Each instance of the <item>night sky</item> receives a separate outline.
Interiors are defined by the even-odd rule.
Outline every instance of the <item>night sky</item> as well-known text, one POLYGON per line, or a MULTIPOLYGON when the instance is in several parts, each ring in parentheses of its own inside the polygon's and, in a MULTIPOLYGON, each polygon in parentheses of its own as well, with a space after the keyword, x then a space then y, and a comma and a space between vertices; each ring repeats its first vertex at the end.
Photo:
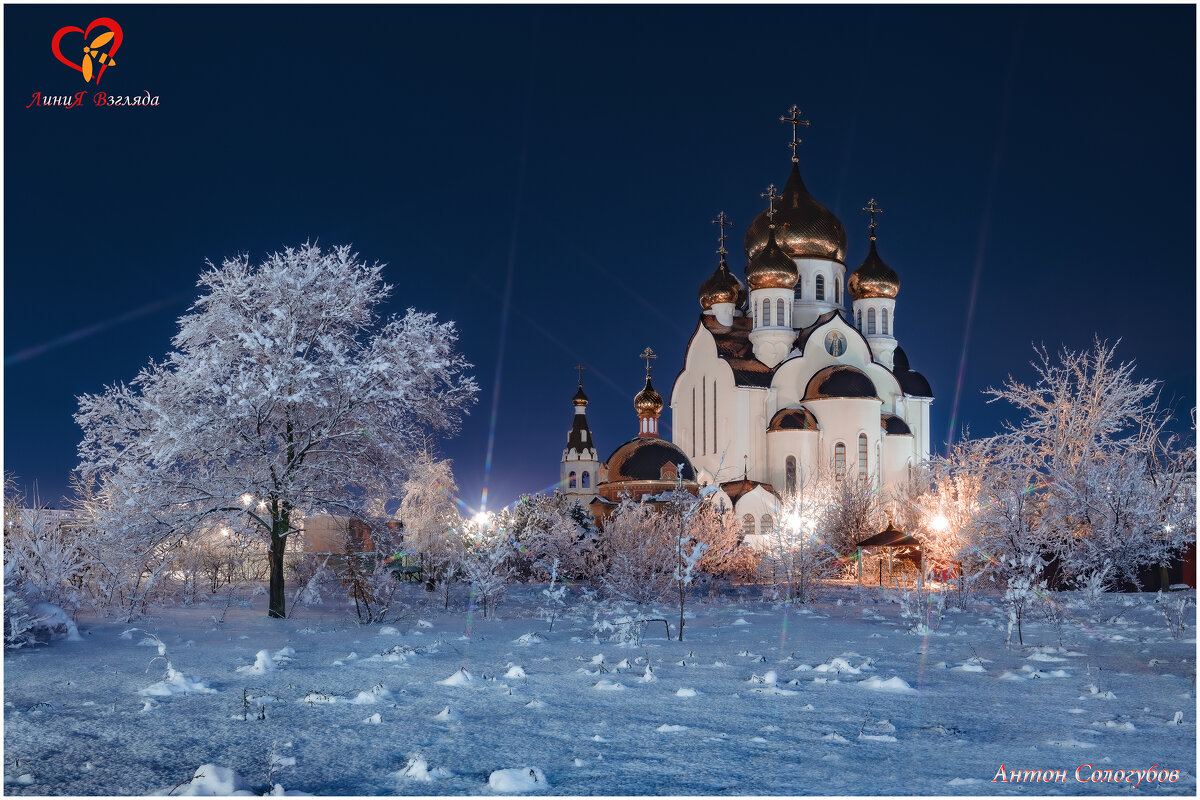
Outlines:
POLYGON ((845 222, 852 270, 865 256, 867 198, 880 203, 879 253, 901 276, 896 335, 934 390, 935 443, 968 424, 973 435, 993 433, 1008 410, 985 403, 981 390, 1010 374, 1028 378, 1032 343, 1087 348, 1094 334, 1123 341, 1118 355, 1138 360, 1139 375, 1156 378, 1186 418, 1196 393, 1195 8, 1191 6, 811 7, 5 6, 5 18, 4 467, 57 503, 76 459, 75 396, 133 377, 148 360, 163 358, 205 262, 246 251, 254 257, 316 237, 323 244, 352 243, 364 259, 386 261, 394 313, 412 306, 455 321, 482 391, 459 436, 444 443, 467 503, 477 507, 486 481, 492 508, 554 485, 572 411, 576 363, 583 362, 591 425, 603 458, 638 430, 631 397, 641 388, 643 347, 657 351, 655 386, 667 397, 699 313, 697 289, 716 267, 716 213, 724 209, 735 223, 730 267, 742 275, 741 236, 763 205, 759 193, 788 177, 790 128, 776 120, 795 102, 813 124, 801 134, 800 166, 810 191, 845 222), (55 30, 103 16, 122 24, 124 44, 99 88, 116 95, 157 94, 157 108, 25 108, 31 96, 96 91, 49 52, 55 30), (494 406, 494 461, 484 472, 494 406))

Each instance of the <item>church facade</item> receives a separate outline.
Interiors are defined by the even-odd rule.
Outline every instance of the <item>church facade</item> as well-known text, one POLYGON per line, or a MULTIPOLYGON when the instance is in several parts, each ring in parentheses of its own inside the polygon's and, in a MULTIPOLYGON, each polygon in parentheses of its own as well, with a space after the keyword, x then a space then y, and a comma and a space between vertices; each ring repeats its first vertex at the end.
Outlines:
MULTIPOLYGON (((717 482, 730 506, 744 521, 743 532, 751 542, 778 524, 789 497, 808 479, 828 472, 838 479, 867 481, 880 490, 907 480, 910 469, 929 458, 932 392, 923 375, 912 370, 899 342, 897 316, 898 274, 885 263, 877 251, 874 199, 863 209, 870 214, 866 257, 847 279, 847 239, 843 223, 810 194, 800 173, 796 153, 799 112, 795 106, 783 121, 793 124, 791 172, 781 194, 771 185, 763 195, 768 206, 746 229, 744 283, 728 268, 724 213, 714 222, 721 227, 718 269, 699 287, 700 314, 670 395, 672 442, 700 486, 717 482)), ((595 468, 598 486, 589 493, 603 497, 618 491, 601 463, 595 468)), ((572 453, 582 454, 574 427, 562 462, 572 453)))

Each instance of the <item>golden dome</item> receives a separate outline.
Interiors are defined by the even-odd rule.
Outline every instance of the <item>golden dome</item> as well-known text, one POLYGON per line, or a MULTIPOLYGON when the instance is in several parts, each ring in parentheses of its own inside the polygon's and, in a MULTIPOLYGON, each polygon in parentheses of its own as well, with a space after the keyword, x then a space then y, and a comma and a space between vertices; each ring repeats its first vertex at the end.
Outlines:
POLYGON ((653 388, 648 375, 644 389, 635 396, 634 401, 635 409, 639 417, 653 416, 657 418, 660 414, 664 405, 663 397, 653 388))
POLYGON ((872 298, 895 298, 899 292, 900 283, 897 273, 885 264, 877 253, 874 236, 872 237, 869 252, 865 260, 850 276, 847 282, 847 289, 852 300, 872 298))
MULTIPOLYGON (((794 161, 792 171, 777 205, 775 219, 777 242, 785 253, 792 258, 816 257, 844 262, 846 250, 846 234, 841 221, 810 194, 804 184, 797 166, 794 161)), ((769 235, 769 221, 767 212, 763 212, 753 222, 747 231, 744 241, 747 258, 751 260, 766 247, 769 235)))
POLYGON ((749 261, 746 271, 747 284, 752 289, 766 289, 771 288, 794 289, 800 274, 795 263, 776 242, 774 229, 769 229, 766 245, 753 257, 749 261))
POLYGON ((729 271, 723 255, 720 265, 716 272, 701 285, 699 292, 699 300, 703 309, 708 310, 715 304, 730 303, 740 308, 740 302, 744 303, 746 292, 742 283, 729 271))
POLYGON ((581 383, 580 384, 577 391, 573 398, 573 404, 577 407, 586 407, 588 403, 588 398, 584 392, 581 383))

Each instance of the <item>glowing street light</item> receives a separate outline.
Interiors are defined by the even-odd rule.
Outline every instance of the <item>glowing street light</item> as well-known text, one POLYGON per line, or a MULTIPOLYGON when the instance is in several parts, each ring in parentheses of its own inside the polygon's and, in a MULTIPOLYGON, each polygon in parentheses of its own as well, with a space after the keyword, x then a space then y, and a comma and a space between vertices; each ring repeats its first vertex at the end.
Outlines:
POLYGON ((244 506, 248 506, 254 501, 254 496, 250 493, 244 493, 241 497, 241 501, 244 506))
POLYGON ((944 515, 939 513, 930 518, 929 523, 931 530, 940 533, 948 530, 950 525, 949 521, 944 515))

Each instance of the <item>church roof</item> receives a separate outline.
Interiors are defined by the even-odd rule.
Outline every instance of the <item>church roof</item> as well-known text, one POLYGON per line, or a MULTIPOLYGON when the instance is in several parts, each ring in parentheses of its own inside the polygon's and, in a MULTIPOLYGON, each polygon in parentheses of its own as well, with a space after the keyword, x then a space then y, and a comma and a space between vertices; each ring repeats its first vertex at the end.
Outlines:
POLYGON ((836 316, 840 316, 840 312, 836 310, 832 310, 821 315, 810 325, 800 330, 797 338, 796 347, 803 352, 811 335, 820 327, 831 320, 836 316))
POLYGON ((594 443, 585 414, 574 414, 572 426, 569 432, 566 448, 569 450, 573 449, 581 453, 585 450, 594 448, 594 443))
POLYGON ((879 399, 874 384, 866 374, 857 368, 849 365, 833 365, 822 369, 815 373, 808 383, 803 399, 807 401, 831 398, 856 398, 879 399))
POLYGON ((769 388, 774 371, 755 357, 749 337, 753 322, 752 317, 734 317, 732 326, 722 326, 714 315, 701 315, 702 323, 714 338, 719 356, 731 366, 736 385, 744 387, 769 388))
POLYGON ((886 434, 891 435, 912 435, 912 431, 906 422, 900 417, 894 414, 886 413, 881 415, 881 427, 886 434))
POLYGON ((673 443, 656 437, 638 437, 619 446, 608 459, 608 482, 663 480, 663 466, 683 464, 679 476, 685 481, 695 482, 696 478, 695 470, 685 453, 673 443))
POLYGON ((758 487, 762 487, 768 492, 774 494, 774 490, 771 484, 764 483, 743 478, 738 480, 721 484, 720 487, 735 505, 741 497, 758 487))
POLYGON ((911 396, 933 398, 933 394, 930 385, 925 377, 920 373, 910 369, 907 355, 901 347, 897 347, 893 356, 893 371, 904 393, 911 396))
POLYGON ((819 431, 820 429, 817 420, 810 410, 802 407, 781 409, 773 416, 767 428, 768 432, 775 431, 798 430, 819 431))

